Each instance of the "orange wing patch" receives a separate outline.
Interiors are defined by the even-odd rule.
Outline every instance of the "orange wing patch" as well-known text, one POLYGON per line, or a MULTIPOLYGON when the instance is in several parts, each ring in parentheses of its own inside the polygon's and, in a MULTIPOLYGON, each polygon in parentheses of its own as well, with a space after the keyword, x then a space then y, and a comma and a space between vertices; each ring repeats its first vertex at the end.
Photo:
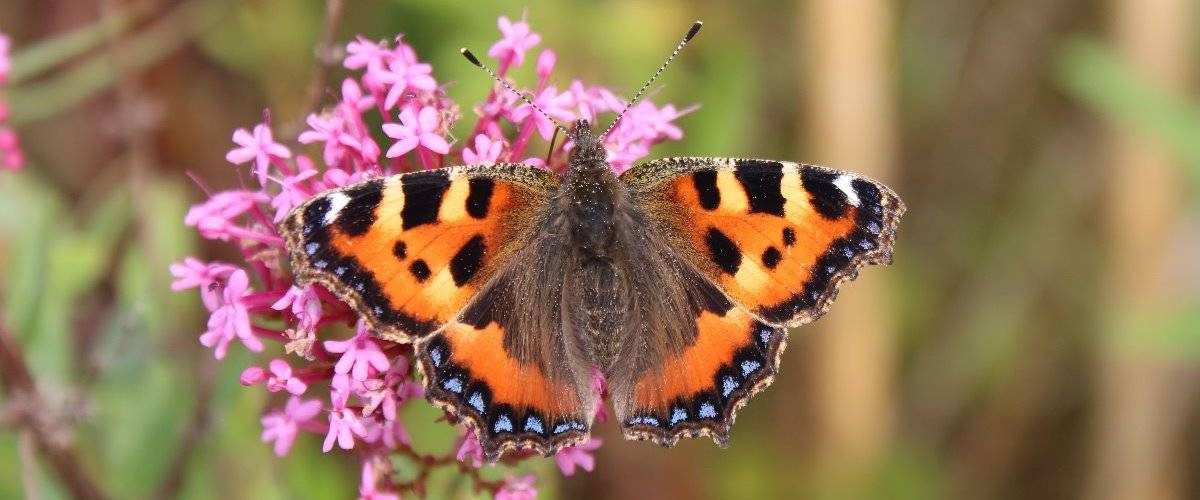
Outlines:
POLYGON ((324 193, 296 209, 282 225, 299 283, 321 283, 355 308, 381 337, 402 342, 431 333, 452 318, 511 255, 528 232, 537 211, 544 206, 557 180, 551 175, 523 165, 502 165, 491 167, 459 167, 411 173, 379 179, 324 193))
POLYGON ((703 158, 677 158, 653 162, 628 179, 657 221, 682 236, 677 243, 693 264, 737 302, 771 324, 795 326, 808 322, 826 312, 841 282, 853 278, 863 264, 890 263, 895 228, 905 207, 887 187, 854 175, 813 166, 762 160, 703 158), (667 211, 660 207, 678 207, 667 211))
POLYGON ((671 446, 682 436, 709 435, 720 445, 726 445, 736 411, 773 380, 786 339, 786 330, 763 323, 739 308, 730 308, 723 313, 709 310, 701 312, 696 320, 697 336, 694 343, 682 352, 665 360, 658 369, 637 378, 631 395, 618 398, 618 412, 621 416, 626 436, 632 439, 649 439, 666 446, 671 446))
POLYGON ((553 380, 536 365, 521 362, 509 355, 504 348, 504 329, 496 321, 481 327, 453 322, 420 344, 419 357, 428 398, 440 407, 465 418, 474 429, 486 457, 493 462, 507 449, 531 449, 549 455, 561 448, 585 440, 589 431, 590 398, 584 398, 568 383, 553 380))

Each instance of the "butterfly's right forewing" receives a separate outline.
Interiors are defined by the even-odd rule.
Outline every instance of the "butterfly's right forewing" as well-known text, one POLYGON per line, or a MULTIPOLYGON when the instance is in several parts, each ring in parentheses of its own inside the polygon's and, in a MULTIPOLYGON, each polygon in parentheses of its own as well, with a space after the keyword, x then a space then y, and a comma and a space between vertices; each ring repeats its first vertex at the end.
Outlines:
POLYGON ((676 250, 737 303, 770 324, 794 327, 811 321, 828 311, 841 283, 854 277, 863 265, 890 263, 897 225, 906 208, 892 190, 879 183, 855 174, 809 165, 768 160, 724 158, 669 158, 637 166, 622 177, 651 216, 651 226, 660 234, 670 238, 676 250))

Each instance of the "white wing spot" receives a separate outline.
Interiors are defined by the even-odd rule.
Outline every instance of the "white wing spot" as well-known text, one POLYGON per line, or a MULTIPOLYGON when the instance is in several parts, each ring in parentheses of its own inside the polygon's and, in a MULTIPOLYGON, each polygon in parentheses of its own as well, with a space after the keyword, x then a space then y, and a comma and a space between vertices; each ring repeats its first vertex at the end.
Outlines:
POLYGON ((329 208, 322 221, 324 225, 328 226, 336 220, 341 211, 350 200, 349 196, 339 192, 328 194, 329 204, 329 208))
POLYGON ((853 188, 852 183, 853 178, 848 175, 840 175, 834 180, 833 184, 841 190, 847 197, 849 203, 857 207, 860 205, 860 200, 858 196, 857 191, 853 188))

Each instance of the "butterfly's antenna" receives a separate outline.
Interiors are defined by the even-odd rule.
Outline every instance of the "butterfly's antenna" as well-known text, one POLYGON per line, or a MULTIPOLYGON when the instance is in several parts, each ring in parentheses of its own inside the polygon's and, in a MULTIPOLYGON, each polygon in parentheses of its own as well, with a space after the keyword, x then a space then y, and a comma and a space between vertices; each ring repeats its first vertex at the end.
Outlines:
POLYGON ((566 128, 537 105, 527 96, 513 87, 507 82, 486 66, 467 48, 461 48, 460 53, 471 63, 485 72, 506 89, 516 95, 548 119, 555 124, 556 128, 565 133, 568 132, 566 128))
POLYGON ((648 88, 663 72, 672 61, 691 40, 696 35, 703 25, 702 21, 697 20, 692 25, 683 38, 677 45, 672 52, 647 81, 642 86, 618 116, 601 135, 598 140, 601 141, 611 132, 620 121, 629 109, 638 102, 648 88))

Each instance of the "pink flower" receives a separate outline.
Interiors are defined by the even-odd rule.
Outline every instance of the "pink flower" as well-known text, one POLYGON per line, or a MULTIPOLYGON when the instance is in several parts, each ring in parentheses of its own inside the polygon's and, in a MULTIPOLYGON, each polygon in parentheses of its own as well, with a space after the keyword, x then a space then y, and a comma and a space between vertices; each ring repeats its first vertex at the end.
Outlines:
POLYGON ((365 460, 363 461, 359 495, 359 500, 400 500, 399 494, 378 488, 379 478, 380 474, 374 460, 365 460))
POLYGON ((298 156, 296 162, 299 172, 294 175, 287 175, 278 181, 281 188, 279 193, 271 199, 270 205, 276 209, 273 219, 275 223, 282 221, 291 210, 311 197, 313 193, 304 186, 305 182, 319 173, 313 168, 312 160, 304 156, 298 156))
POLYGON ((214 352, 216 359, 224 359, 229 345, 236 337, 252 352, 262 352, 263 344, 253 333, 247 308, 242 299, 249 294, 248 277, 244 270, 238 269, 229 276, 222 294, 223 302, 211 315, 206 330, 200 337, 201 344, 207 347, 216 347, 214 352))
POLYGON ((296 330, 304 335, 314 333, 323 313, 323 309, 321 299, 312 286, 299 287, 291 286, 285 295, 271 305, 271 309, 278 310, 290 309, 291 313, 297 320, 296 330))
POLYGON ((593 470, 595 465, 595 459, 591 454, 602 445, 602 441, 597 438, 590 438, 588 441, 579 445, 565 448, 560 450, 555 454, 554 459, 564 476, 570 476, 574 474, 577 466, 578 466, 589 472, 593 470))
POLYGON ((498 26, 502 34, 502 39, 495 43, 489 48, 488 55, 501 61, 501 68, 521 65, 525 57, 525 53, 540 42, 541 38, 539 34, 532 32, 523 14, 521 21, 514 23, 506 16, 501 16, 498 21, 498 26))
POLYGON ((620 111, 624 106, 624 102, 602 87, 587 87, 580 80, 574 80, 568 88, 580 118, 587 119, 595 125, 597 113, 609 111, 620 111))
MULTIPOLYGON (((533 102, 551 117, 566 122, 574 121, 576 117, 572 110, 573 104, 573 99, 570 92, 564 92, 560 94, 554 86, 548 86, 536 95, 533 102)), ((554 122, 534 109, 528 104, 523 104, 511 112, 510 117, 516 123, 522 123, 526 118, 531 116, 535 123, 539 134, 544 140, 550 140, 556 126, 554 122)))
POLYGON ((193 257, 186 257, 184 261, 171 264, 169 269, 175 280, 171 285, 171 289, 177 291, 193 288, 199 288, 202 300, 208 310, 213 312, 220 304, 220 293, 215 285, 220 281, 227 279, 237 268, 229 264, 219 263, 205 263, 193 257))
POLYGON ((595 400, 601 403, 596 405, 596 409, 594 415, 595 422, 607 422, 609 417, 606 406, 602 403, 606 393, 606 382, 605 377, 599 369, 593 370, 592 383, 595 400))
POLYGON ((381 425, 381 439, 384 445, 390 449, 394 449, 402 445, 407 446, 412 444, 412 440, 401 420, 396 419, 394 420, 385 420, 381 425))
POLYGON ((386 60, 390 57, 391 53, 385 44, 368 40, 364 36, 358 35, 355 40, 348 43, 346 47, 347 55, 343 62, 344 67, 348 69, 361 69, 373 67, 383 68, 386 60))
POLYGON ((358 393, 359 398, 364 401, 362 413, 365 417, 372 414, 377 408, 381 408, 385 420, 390 421, 397 419, 397 407, 412 395, 409 386, 412 382, 407 380, 407 376, 410 370, 407 358, 398 357, 391 365, 381 378, 373 378, 362 381, 361 389, 358 393))
POLYGON ((8 36, 0 32, 0 85, 6 84, 11 67, 10 50, 11 46, 11 42, 8 36))
POLYGON ((377 174, 374 172, 366 171, 350 173, 345 170, 334 168, 330 168, 324 174, 320 182, 316 183, 317 192, 338 187, 343 187, 354 184, 372 177, 377 174))
POLYGON ((386 371, 389 367, 390 363, 387 357, 380 349, 378 345, 370 336, 369 332, 364 323, 360 321, 356 335, 350 339, 343 341, 325 341, 323 344, 326 350, 332 353, 343 353, 334 367, 335 374, 351 374, 354 380, 363 381, 369 377, 372 368, 378 372, 386 371))
POLYGON ((474 150, 468 148, 464 148, 461 154, 465 164, 470 165, 493 165, 497 162, 506 145, 505 141, 501 139, 494 140, 485 134, 478 134, 474 140, 474 150))
MULTIPOLYGON (((24 166, 25 160, 24 154, 21 148, 19 139, 15 132, 11 129, 0 126, 0 168, 10 170, 19 170, 24 166)), ((0 107, 4 107, 4 113, 7 114, 7 107, 0 104, 0 107)))
POLYGON ((672 104, 659 109, 652 102, 642 101, 629 110, 620 126, 628 126, 629 130, 647 140, 658 142, 664 139, 678 140, 682 138, 682 130, 672 122, 676 119, 692 111, 692 107, 682 111, 677 110, 672 104))
POLYGON ((306 119, 309 129, 299 134, 298 141, 303 144, 310 144, 319 142, 324 144, 322 157, 326 164, 331 166, 338 165, 344 155, 344 146, 340 141, 344 126, 344 121, 338 113, 327 112, 321 114, 311 113, 306 119))
POLYGON ((456 459, 460 462, 468 463, 476 468, 482 467, 483 451, 474 433, 468 430, 460 444, 456 453, 456 459))
POLYGON ((539 82, 546 80, 556 64, 557 60, 556 54, 553 50, 545 49, 540 53, 535 66, 537 74, 539 78, 539 82))
POLYGON ((357 413, 350 408, 343 408, 329 413, 329 429, 322 447, 323 452, 328 452, 332 449, 335 442, 343 450, 353 449, 355 442, 354 435, 364 437, 368 435, 367 429, 357 413))
MULTIPOLYGON (((340 144, 345 147, 348 152, 355 153, 362 162, 358 167, 372 168, 377 166, 380 149, 372 137, 371 133, 367 128, 360 115, 355 111, 347 106, 339 106, 338 111, 342 117, 344 125, 343 130, 337 137, 340 144)), ((332 167, 344 163, 339 159, 339 163, 330 165, 332 167)))
POLYGON ((245 386, 249 386, 256 385, 263 382, 267 379, 267 372, 262 367, 256 366, 250 366, 243 371, 239 378, 240 383, 245 386))
POLYGON ((287 147, 274 141, 270 127, 266 123, 256 125, 253 129, 253 134, 242 128, 236 129, 231 140, 240 146, 229 151, 226 156, 227 161, 234 164, 242 164, 254 160, 255 164, 254 171, 258 177, 260 184, 265 185, 269 167, 273 159, 285 159, 291 157, 291 152, 287 147))
POLYGON ((234 239, 262 239, 263 235, 246 229, 238 225, 235 220, 254 209, 260 204, 270 201, 270 197, 260 192, 237 190, 220 192, 212 196, 209 200, 190 208, 185 217, 185 224, 197 228, 201 235, 206 238, 227 241, 234 239))
POLYGON ((531 474, 516 478, 511 478, 506 479, 505 483, 495 495, 495 500, 535 500, 537 497, 537 489, 533 486, 536 479, 536 475, 531 474))
POLYGON ((432 91, 436 89, 437 83, 431 75, 432 67, 428 64, 415 63, 411 64, 400 59, 393 59, 388 64, 387 69, 378 73, 377 77, 382 83, 390 86, 384 101, 385 108, 390 109, 394 107, 404 95, 406 91, 432 91))
POLYGON ((303 381, 293 376, 293 372, 291 366, 285 361, 281 359, 274 359, 268 364, 271 374, 267 381, 267 388, 272 392, 278 392, 285 389, 292 394, 298 396, 304 393, 307 388, 307 384, 303 381))
POLYGON ((360 112, 366 111, 374 107, 376 103, 375 99, 372 95, 364 94, 357 81, 352 78, 344 78, 341 89, 342 97, 342 104, 347 106, 360 112))
POLYGON ((286 456, 294 442, 301 425, 311 421, 321 410, 321 403, 317 400, 304 401, 293 395, 287 402, 284 411, 269 413, 261 418, 261 423, 264 428, 260 439, 265 443, 274 442, 274 453, 280 457, 286 456))
POLYGON ((439 154, 447 154, 449 150, 449 145, 444 138, 440 130, 440 118, 438 110, 428 105, 420 109, 419 114, 414 112, 411 108, 406 108, 399 113, 400 124, 383 124, 383 130, 386 135, 398 141, 387 150, 386 156, 390 158, 398 157, 416 149, 419 145, 439 154))

